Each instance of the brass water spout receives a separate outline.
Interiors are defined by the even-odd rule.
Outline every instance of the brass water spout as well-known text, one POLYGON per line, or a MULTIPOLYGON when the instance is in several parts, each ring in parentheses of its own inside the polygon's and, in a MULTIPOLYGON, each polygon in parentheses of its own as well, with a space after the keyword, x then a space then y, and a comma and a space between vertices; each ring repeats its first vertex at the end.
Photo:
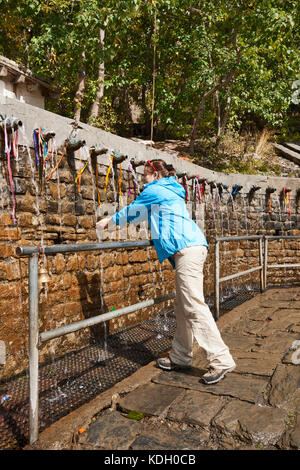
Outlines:
POLYGON ((46 268, 44 267, 42 267, 39 272, 39 282, 38 280, 39 285, 39 289, 42 289, 46 283, 47 284, 50 280, 50 277, 46 268))
POLYGON ((136 162, 132 160, 130 161, 132 168, 133 166, 134 171, 137 167, 144 165, 145 163, 145 161, 140 161, 136 162))
POLYGON ((68 151, 72 151, 73 152, 77 150, 87 144, 85 140, 77 139, 67 139, 66 141, 67 149, 68 151))
POLYGON ((100 148, 100 149, 93 147, 90 148, 91 156, 93 157, 104 154, 106 153, 108 149, 104 148, 100 148))
POLYGON ((272 187, 267 187, 266 189, 266 193, 270 194, 275 192, 276 190, 276 188, 272 187))
POLYGON ((4 121, 5 123, 5 127, 7 132, 10 132, 15 131, 20 127, 22 127, 22 121, 15 118, 7 118, 5 119, 2 115, 1 127, 4 128, 4 121))
POLYGON ((128 157, 128 156, 112 152, 114 159, 113 157, 113 161, 114 165, 120 164, 121 163, 127 159, 128 157))
POLYGON ((51 139, 54 138, 56 134, 53 132, 48 132, 44 134, 43 137, 46 142, 47 142, 51 139))

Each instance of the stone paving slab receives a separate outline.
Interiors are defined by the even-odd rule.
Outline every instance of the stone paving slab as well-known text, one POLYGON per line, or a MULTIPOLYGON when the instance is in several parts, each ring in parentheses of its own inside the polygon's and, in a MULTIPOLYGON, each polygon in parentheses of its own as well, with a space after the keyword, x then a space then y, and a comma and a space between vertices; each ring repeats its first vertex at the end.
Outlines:
POLYGON ((145 427, 140 434, 131 445, 129 449, 136 450, 204 450, 208 448, 204 445, 209 439, 208 434, 203 431, 198 432, 189 432, 187 433, 180 429, 176 430, 173 430, 165 424, 161 424, 153 428, 145 427))
POLYGON ((247 319, 257 321, 265 321, 272 316, 275 311, 277 310, 277 306, 262 307, 258 307, 258 306, 252 309, 248 310, 247 311, 247 319))
POLYGON ((259 334, 263 334, 265 336, 269 336, 274 333, 274 330, 286 331, 290 332, 290 326, 300 324, 300 312, 293 309, 289 310, 285 309, 280 309, 275 311, 269 319, 264 323, 263 328, 259 332, 259 334))
POLYGON ((213 418, 225 404, 225 398, 205 393, 192 390, 187 390, 172 403, 166 417, 172 420, 186 423, 199 425, 203 427, 208 426, 213 418))
POLYGON ((286 351, 288 351, 292 345, 294 341, 300 339, 298 334, 294 334, 290 332, 282 332, 274 330, 272 334, 262 340, 260 346, 254 346, 252 351, 259 351, 267 353, 269 352, 273 353, 275 351, 284 355, 286 351))
POLYGON ((264 447, 274 446, 280 439, 285 431, 286 417, 286 411, 268 406, 259 406, 244 402, 233 400, 226 406, 213 421, 213 427, 221 439, 225 437, 234 438, 246 443, 250 443, 255 446, 261 445, 264 447))
POLYGON ((140 431, 141 425, 139 422, 126 418, 116 411, 107 411, 91 424, 86 432, 82 434, 79 440, 79 444, 82 449, 84 448, 107 449, 109 450, 113 449, 126 450, 134 440, 140 431))
POLYGON ((258 351, 254 352, 250 352, 238 350, 231 350, 231 353, 237 365, 235 372, 237 373, 252 374, 271 377, 280 359, 281 355, 269 353, 267 356, 263 353, 258 351))
POLYGON ((229 348, 230 350, 234 350, 239 349, 243 351, 252 351, 255 347, 256 349, 262 345, 262 340, 260 337, 259 339, 254 337, 255 336, 240 335, 236 335, 228 333, 222 333, 222 338, 223 340, 229 348))
MULTIPOLYGON (((198 382, 208 364, 203 350, 194 347, 193 367, 188 371, 160 371, 153 362, 143 369, 143 378, 138 382, 138 375, 124 388, 118 383, 118 399, 113 401, 117 408, 113 411, 107 410, 110 405, 109 391, 105 392, 105 404, 99 412, 99 404, 91 409, 89 425, 86 411, 84 425, 88 430, 76 440, 75 432, 71 448, 88 449, 167 450, 178 449, 300 449, 300 368, 293 355, 300 359, 300 335, 298 329, 300 325, 300 287, 288 289, 271 289, 259 295, 220 318, 218 322, 222 337, 229 347, 238 367, 219 383, 209 386, 198 382), (140 421, 130 420, 123 415, 129 410, 141 411, 146 416, 140 421)), ((34 448, 47 448, 41 441, 34 448)))
POLYGON ((182 388, 179 388, 162 385, 155 385, 153 382, 142 386, 126 395, 126 396, 119 401, 119 406, 122 411, 130 411, 132 410, 141 412, 145 415, 153 415, 160 416, 168 408, 177 397, 183 394, 182 388))
POLYGON ((210 393, 217 395, 234 397, 253 403, 262 403, 264 400, 264 395, 268 381, 264 378, 252 375, 245 376, 233 372, 225 376, 225 378, 219 383, 212 385, 206 385, 199 382, 199 377, 190 375, 187 373, 172 371, 167 373, 163 373, 152 379, 154 383, 167 385, 210 393))
POLYGON ((300 389, 300 368, 299 364, 293 364, 289 365, 283 364, 278 364, 274 374, 271 379, 270 383, 269 402, 272 406, 277 406, 283 403, 290 397, 298 390, 300 389))
POLYGON ((296 423, 293 431, 291 432, 290 437, 290 443, 291 447, 295 449, 300 450, 300 414, 299 414, 296 419, 296 423))

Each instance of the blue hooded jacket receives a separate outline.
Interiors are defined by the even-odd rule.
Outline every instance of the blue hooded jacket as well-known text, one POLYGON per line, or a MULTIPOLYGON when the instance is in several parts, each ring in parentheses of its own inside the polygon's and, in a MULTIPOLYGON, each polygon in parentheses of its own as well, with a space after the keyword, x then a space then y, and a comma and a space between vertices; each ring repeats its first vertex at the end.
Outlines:
POLYGON ((194 246, 208 246, 206 239, 204 235, 198 226, 189 216, 185 203, 185 190, 176 180, 174 176, 159 179, 144 185, 144 189, 138 197, 131 204, 115 214, 111 218, 112 222, 121 226, 133 221, 137 223, 148 220, 152 240, 160 263, 168 258, 174 268, 174 262, 169 258, 178 251, 184 248, 194 246))

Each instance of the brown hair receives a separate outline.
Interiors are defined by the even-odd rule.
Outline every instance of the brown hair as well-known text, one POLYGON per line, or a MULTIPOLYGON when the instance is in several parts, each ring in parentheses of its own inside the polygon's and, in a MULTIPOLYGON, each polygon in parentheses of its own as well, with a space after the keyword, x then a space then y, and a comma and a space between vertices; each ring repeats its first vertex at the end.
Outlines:
POLYGON ((175 176, 176 171, 175 170, 172 165, 168 164, 163 160, 159 159, 149 161, 148 159, 145 163, 145 166, 151 175, 152 174, 156 171, 160 173, 162 177, 175 176))

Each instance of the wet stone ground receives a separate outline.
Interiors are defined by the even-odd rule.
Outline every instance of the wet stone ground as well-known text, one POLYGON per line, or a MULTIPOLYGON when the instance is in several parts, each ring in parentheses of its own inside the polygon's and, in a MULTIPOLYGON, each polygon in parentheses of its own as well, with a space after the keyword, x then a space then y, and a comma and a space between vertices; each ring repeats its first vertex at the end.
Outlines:
POLYGON ((172 450, 263 449, 267 450, 290 449, 300 450, 300 287, 284 289, 271 289, 236 308, 219 319, 218 326, 237 364, 237 368, 217 384, 208 386, 198 382, 207 366, 204 352, 196 347, 192 369, 187 372, 162 372, 152 363, 137 371, 131 379, 113 388, 82 412, 72 416, 42 433, 39 440, 31 448, 37 449, 118 450, 172 450))

